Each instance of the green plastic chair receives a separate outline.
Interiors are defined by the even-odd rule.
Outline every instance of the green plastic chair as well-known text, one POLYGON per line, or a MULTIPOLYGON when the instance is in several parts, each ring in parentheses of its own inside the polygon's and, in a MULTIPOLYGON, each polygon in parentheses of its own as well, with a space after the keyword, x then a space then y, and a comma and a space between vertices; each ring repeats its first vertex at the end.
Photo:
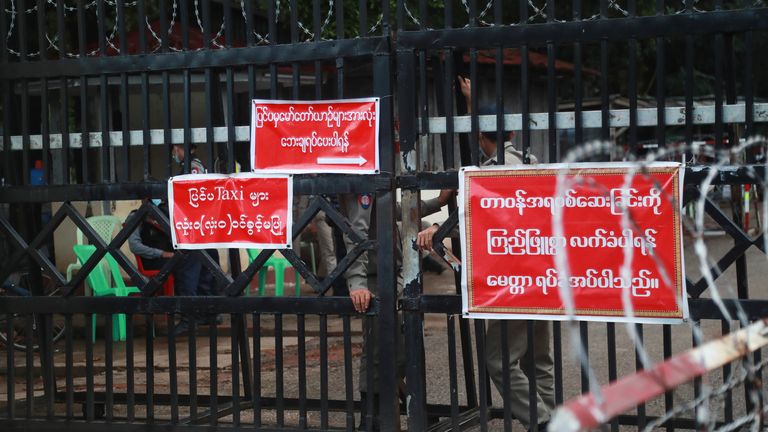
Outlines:
MULTIPOLYGON (((119 217, 111 215, 104 215, 100 216, 93 216, 86 219, 88 223, 99 235, 106 243, 111 242, 115 229, 122 224, 122 222, 119 217)), ((81 264, 76 257, 75 262, 68 265, 66 270, 67 280, 70 282, 73 270, 78 270, 81 268, 81 264)), ((84 235, 80 229, 76 230, 77 245, 86 245, 84 235)))
MULTIPOLYGON (((259 283, 259 296, 264 296, 265 292, 266 278, 269 266, 275 273, 275 296, 284 296, 284 273, 286 268, 293 268, 292 264, 285 258, 276 256, 273 253, 260 269, 258 277, 259 283)), ((247 249, 249 260, 252 263, 261 251, 257 249, 247 249)), ((296 284, 295 295, 300 297, 299 272, 294 270, 296 284)), ((246 290, 246 294, 251 295, 249 286, 246 290)))
MULTIPOLYGON (((138 293, 141 291, 136 287, 130 286, 126 286, 120 274, 119 266, 111 255, 107 253, 104 258, 108 264, 109 272, 106 276, 101 266, 95 267, 88 275, 86 281, 91 288, 93 296, 127 296, 132 293, 138 293), (113 286, 108 283, 111 277, 113 286)), ((126 319, 125 314, 116 314, 112 315, 113 323, 113 340, 124 341, 126 338, 126 319)), ((92 245, 74 245, 73 249, 82 266, 93 254, 96 250, 96 247, 92 245)), ((96 326, 96 321, 94 318, 93 323, 93 338, 95 342, 96 326)))

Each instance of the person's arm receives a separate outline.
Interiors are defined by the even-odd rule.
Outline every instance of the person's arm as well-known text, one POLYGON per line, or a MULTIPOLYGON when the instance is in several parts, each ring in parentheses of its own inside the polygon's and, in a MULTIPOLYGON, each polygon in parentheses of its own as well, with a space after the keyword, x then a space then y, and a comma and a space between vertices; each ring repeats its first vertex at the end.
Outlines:
POLYGON ((150 247, 142 243, 140 235, 140 229, 136 228, 130 235, 128 241, 130 251, 136 255, 140 256, 147 259, 153 259, 172 256, 173 252, 167 252, 160 249, 150 247))

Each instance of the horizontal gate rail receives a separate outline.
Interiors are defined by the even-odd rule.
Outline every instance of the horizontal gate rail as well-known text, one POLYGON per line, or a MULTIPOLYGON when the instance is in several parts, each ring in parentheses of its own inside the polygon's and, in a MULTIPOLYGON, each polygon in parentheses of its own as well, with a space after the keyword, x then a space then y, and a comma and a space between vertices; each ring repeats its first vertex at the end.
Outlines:
MULTIPOLYGON (((295 314, 360 315, 354 310, 350 298, 342 299, 330 297, 65 297, 5 297, 0 304, 0 314, 28 314, 32 313, 59 314, 87 314, 97 312, 101 314, 123 313, 128 314, 163 314, 170 313, 193 314, 239 314, 244 313, 279 314, 295 314)), ((379 305, 378 300, 374 299, 371 306, 365 315, 378 315, 379 305)))
POLYGON ((455 48, 487 48, 503 46, 513 46, 525 44, 530 47, 545 46, 549 43, 562 44, 639 39, 646 39, 658 37, 678 37, 768 29, 768 8, 755 9, 638 17, 544 23, 539 24, 465 28, 421 31, 399 31, 397 43, 400 48, 428 49, 455 48))
MULTIPOLYGON (((555 124, 549 125, 549 113, 529 113, 529 130, 572 129, 576 124, 576 113, 572 111, 562 111, 555 114, 555 124)), ((692 122, 696 125, 708 125, 716 123, 716 107, 712 105, 702 105, 693 107, 692 122)), ((725 124, 744 123, 746 118, 745 104, 723 105, 721 121, 725 124)), ((43 135, 36 134, 28 136, 29 151, 43 149, 43 142, 47 137, 50 149, 62 149, 62 134, 43 135)), ((670 127, 686 125, 686 111, 684 107, 666 107, 664 125, 670 127)), ((630 127, 630 109, 610 109, 609 114, 609 128, 630 127)), ((657 108, 643 108, 637 110, 637 126, 658 126, 658 117, 657 108)), ((597 110, 581 111, 581 127, 586 128, 601 128, 603 111, 597 110)), ((447 119, 443 117, 430 117, 428 121, 428 130, 418 132, 440 134, 447 133, 447 119)), ((522 114, 508 114, 503 116, 505 131, 519 131, 523 129, 522 114)), ((496 115, 479 115, 478 120, 478 131, 497 131, 497 119, 496 115)), ((452 118, 454 133, 467 133, 471 131, 471 116, 457 116, 452 118)), ((768 103, 754 103, 753 120, 757 123, 768 123, 768 103)), ((150 145, 167 145, 167 131, 163 129, 150 129, 148 136, 150 145)), ((203 144, 208 142, 208 129, 202 128, 190 128, 190 143, 203 144)), ((128 146, 146 146, 144 130, 130 130, 128 146)), ((248 142, 250 138, 250 126, 235 126, 234 131, 234 142, 248 142)), ((212 127, 212 142, 227 142, 229 131, 228 127, 212 127)), ((89 148, 102 148, 102 132, 90 132, 85 140, 89 148)), ((108 145, 114 147, 123 147, 123 131, 113 131, 108 133, 108 145)), ((68 137, 70 150, 82 148, 84 133, 70 133, 68 137)), ((180 128, 170 129, 170 144, 183 144, 185 130, 180 128)), ((11 150, 18 151, 23 149, 24 136, 11 136, 11 150)), ((0 151, 4 145, 3 137, 0 137, 0 151)))
POLYGON ((302 44, 286 44, 214 50, 191 51, 142 56, 116 56, 38 61, 33 62, 7 63, 0 72, 0 79, 23 79, 56 78, 71 76, 125 73, 156 72, 193 69, 198 68, 264 65, 282 63, 329 60, 367 56, 389 52, 388 37, 367 37, 355 39, 324 41, 302 44))

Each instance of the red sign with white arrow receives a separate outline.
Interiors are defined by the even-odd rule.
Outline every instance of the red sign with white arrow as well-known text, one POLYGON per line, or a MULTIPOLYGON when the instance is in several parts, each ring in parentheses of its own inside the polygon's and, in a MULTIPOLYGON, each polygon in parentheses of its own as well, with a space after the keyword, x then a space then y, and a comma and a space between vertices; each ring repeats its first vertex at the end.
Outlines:
POLYGON ((251 164, 254 171, 276 173, 340 173, 371 174, 379 172, 378 148, 379 98, 348 100, 315 101, 253 100, 251 130, 251 164))

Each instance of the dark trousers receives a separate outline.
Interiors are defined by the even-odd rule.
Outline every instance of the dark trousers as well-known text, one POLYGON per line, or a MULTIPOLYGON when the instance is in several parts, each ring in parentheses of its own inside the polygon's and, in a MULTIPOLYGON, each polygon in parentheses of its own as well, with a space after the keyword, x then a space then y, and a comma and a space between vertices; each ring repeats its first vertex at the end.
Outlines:
MULTIPOLYGON (((177 296, 208 296, 217 295, 214 277, 212 273, 203 263, 202 257, 195 253, 189 253, 185 257, 182 263, 176 269, 174 273, 175 283, 175 292, 177 296)), ((218 262, 218 252, 214 250, 207 251, 216 262, 218 262)))

